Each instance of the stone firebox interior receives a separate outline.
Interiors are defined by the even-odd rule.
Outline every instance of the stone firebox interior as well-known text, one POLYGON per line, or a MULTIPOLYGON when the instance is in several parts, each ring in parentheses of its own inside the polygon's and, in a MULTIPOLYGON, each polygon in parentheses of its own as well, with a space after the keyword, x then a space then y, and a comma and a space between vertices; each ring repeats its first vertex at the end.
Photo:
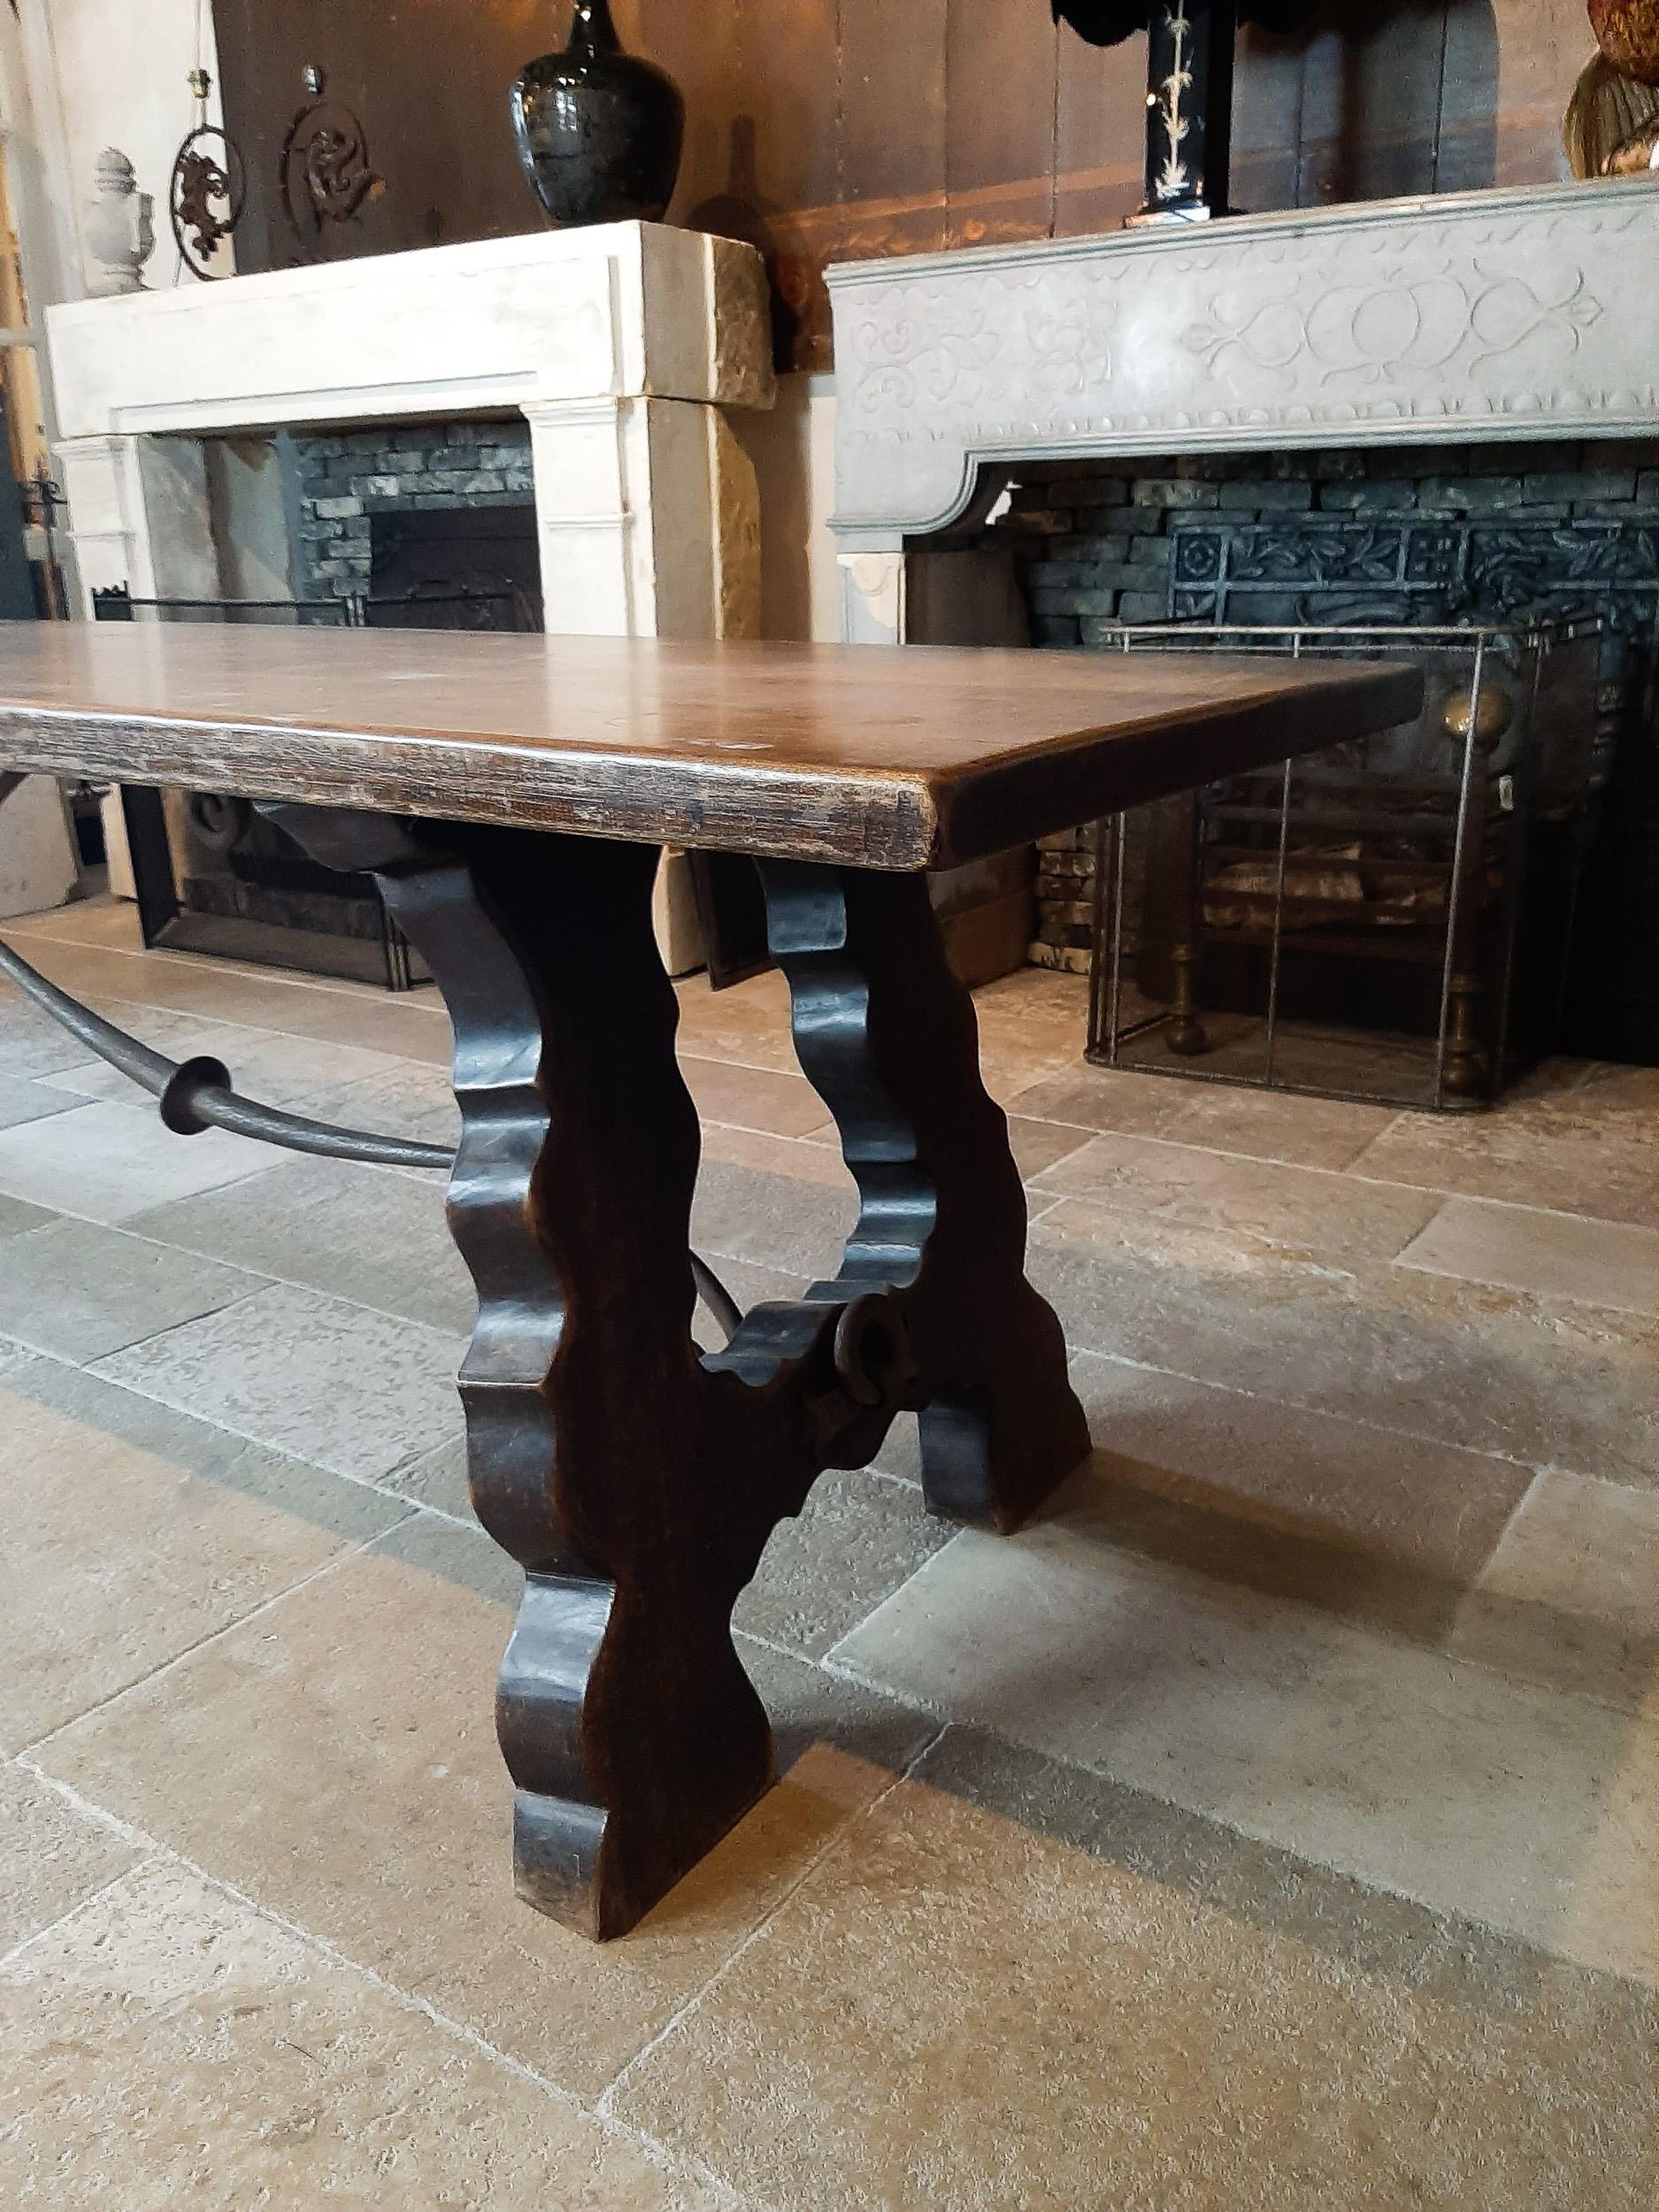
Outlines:
POLYGON ((534 460, 528 426, 507 419, 384 427, 325 434, 300 434, 292 441, 291 465, 296 525, 291 572, 296 597, 394 601, 407 593, 425 599, 428 620, 466 617, 453 595, 475 595, 475 618, 495 626, 541 626, 541 603, 534 518, 534 460), (532 624, 512 618, 520 607, 532 624))

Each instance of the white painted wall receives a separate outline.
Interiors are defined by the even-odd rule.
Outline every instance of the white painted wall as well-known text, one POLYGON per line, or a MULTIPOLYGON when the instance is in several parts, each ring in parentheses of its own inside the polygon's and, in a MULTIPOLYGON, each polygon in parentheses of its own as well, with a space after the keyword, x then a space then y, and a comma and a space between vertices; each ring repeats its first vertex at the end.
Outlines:
POLYGON ((58 217, 75 243, 82 283, 88 273, 83 228, 98 153, 116 146, 133 162, 140 189, 154 196, 157 243, 143 279, 157 290, 197 280, 181 269, 166 210, 173 156, 196 114, 187 77, 196 62, 199 32, 204 65, 215 78, 208 120, 219 122, 217 57, 209 0, 19 0, 19 18, 30 53, 32 91, 37 110, 50 107, 68 174, 59 188, 58 217))

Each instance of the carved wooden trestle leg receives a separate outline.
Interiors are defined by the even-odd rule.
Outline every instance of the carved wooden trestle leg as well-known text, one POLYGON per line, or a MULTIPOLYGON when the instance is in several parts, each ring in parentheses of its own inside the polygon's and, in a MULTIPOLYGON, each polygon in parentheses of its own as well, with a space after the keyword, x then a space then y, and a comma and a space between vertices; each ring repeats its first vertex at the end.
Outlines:
POLYGON ((1023 1278, 1025 1203, 1002 1117, 980 1085, 972 1003, 949 973, 922 879, 775 863, 764 867, 772 945, 789 975, 800 1060, 836 1118, 864 1202, 841 1269, 799 1301, 757 1308, 722 1354, 701 1356, 691 1337, 690 1210, 698 1156, 698 1119, 673 1058, 677 1004, 651 935, 653 848, 284 805, 268 811, 321 862, 375 873, 392 914, 430 964, 451 1010, 463 1135, 449 1197, 451 1226, 480 1292, 480 1320, 461 1371, 473 1496, 483 1526, 525 1567, 526 1587, 502 1669, 496 1718, 516 1794, 515 1859, 519 1890, 534 1905, 600 1938, 626 1932, 742 1816, 772 1779, 770 1730, 731 1640, 730 1612, 779 1519, 799 1511, 820 1470, 866 1463, 902 1409, 920 1411, 928 1502, 937 1510, 1006 1530, 1017 1525, 1089 1448, 1056 1320, 1023 1278))

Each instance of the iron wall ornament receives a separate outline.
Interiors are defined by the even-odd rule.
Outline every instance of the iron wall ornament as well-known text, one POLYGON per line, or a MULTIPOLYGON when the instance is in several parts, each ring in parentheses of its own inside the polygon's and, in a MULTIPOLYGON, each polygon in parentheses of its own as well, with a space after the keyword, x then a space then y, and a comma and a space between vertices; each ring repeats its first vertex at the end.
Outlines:
POLYGON ((291 122, 283 143, 280 165, 280 196, 290 227, 306 259, 321 259, 330 230, 355 219, 367 202, 385 190, 385 180, 371 165, 364 127, 354 111, 328 96, 326 72, 313 64, 304 70, 302 81, 310 98, 291 122))
POLYGON ((659 221, 672 199, 680 165, 684 128, 684 101, 674 81, 654 64, 623 52, 606 0, 577 0, 568 46, 528 63, 511 88, 511 112, 521 164, 548 216, 558 226, 573 226, 627 219, 659 221))
POLYGON ((1587 0, 1587 10, 1593 29, 1603 56, 1622 76, 1647 86, 1659 85, 1659 0, 1587 0))
POLYGON ((207 122, 206 104, 212 86, 209 73, 199 67, 190 71, 189 84, 196 106, 196 123, 179 147, 170 175, 169 210, 172 229, 182 263, 199 279, 210 281, 232 273, 219 265, 220 248, 234 231, 245 205, 246 177, 241 153, 223 128, 207 122))

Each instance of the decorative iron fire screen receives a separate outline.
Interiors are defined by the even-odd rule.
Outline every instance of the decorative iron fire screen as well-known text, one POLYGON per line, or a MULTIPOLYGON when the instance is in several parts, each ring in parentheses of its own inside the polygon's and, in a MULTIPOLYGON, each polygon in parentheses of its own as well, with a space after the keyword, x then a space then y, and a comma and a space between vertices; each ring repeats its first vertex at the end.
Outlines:
POLYGON ((1416 725, 1116 817, 1095 832, 1090 1057, 1108 1066, 1441 1110, 1483 1103, 1555 1044, 1598 755, 1596 703, 1602 626, 1594 623, 1502 626, 1130 626, 1115 641, 1121 649, 1412 657, 1428 676, 1425 711, 1416 725))

